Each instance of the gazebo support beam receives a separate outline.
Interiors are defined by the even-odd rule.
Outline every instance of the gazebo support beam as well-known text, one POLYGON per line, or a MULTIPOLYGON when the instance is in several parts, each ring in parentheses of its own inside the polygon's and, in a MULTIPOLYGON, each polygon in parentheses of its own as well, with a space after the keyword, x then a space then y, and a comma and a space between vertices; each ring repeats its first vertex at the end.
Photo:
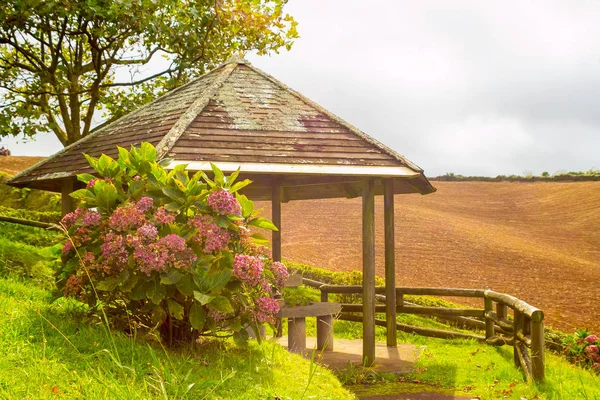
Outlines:
POLYGON ((74 203, 72 198, 70 195, 74 190, 74 182, 72 178, 65 178, 61 183, 61 210, 63 216, 73 211, 74 209, 74 203))
POLYGON ((375 235, 374 212, 374 178, 368 178, 364 183, 362 194, 362 219, 363 263, 363 366, 370 366, 374 363, 375 357, 375 235))
POLYGON ((272 182, 272 221, 274 225, 278 228, 278 231, 272 231, 272 257, 274 261, 281 261, 282 254, 281 251, 281 214, 282 192, 280 181, 278 178, 274 178, 272 182))
POLYGON ((385 278, 386 300, 387 343, 387 346, 391 346, 395 347, 397 345, 396 312, 395 267, 395 251, 394 196, 393 179, 387 178, 383 181, 384 187, 384 208, 385 242, 385 278))

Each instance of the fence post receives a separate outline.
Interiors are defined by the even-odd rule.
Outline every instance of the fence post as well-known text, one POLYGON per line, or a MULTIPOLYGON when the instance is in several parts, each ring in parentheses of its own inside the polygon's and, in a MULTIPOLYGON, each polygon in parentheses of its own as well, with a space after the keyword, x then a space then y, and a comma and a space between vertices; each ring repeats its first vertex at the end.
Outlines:
POLYGON ((321 302, 328 302, 328 292, 324 291, 322 289, 320 290, 321 302))
POLYGON ((507 315, 507 306, 504 304, 500 303, 496 303, 496 313, 499 320, 506 319, 507 315))
POLYGON ((485 321, 486 339, 488 339, 492 338, 495 334, 494 322, 490 317, 489 319, 488 313, 494 312, 493 311, 493 301, 487 297, 484 297, 484 308, 485 312, 484 315, 485 321))
POLYGON ((517 348, 518 342, 519 341, 518 336, 518 332, 522 333, 523 321, 523 313, 515 309, 514 312, 513 330, 514 340, 513 348, 514 350, 514 360, 515 366, 520 367, 520 361, 517 348))
POLYGON ((545 378, 545 348, 544 328, 543 313, 540 312, 539 314, 535 315, 536 318, 532 320, 531 345, 532 377, 537 382, 542 382, 545 378))

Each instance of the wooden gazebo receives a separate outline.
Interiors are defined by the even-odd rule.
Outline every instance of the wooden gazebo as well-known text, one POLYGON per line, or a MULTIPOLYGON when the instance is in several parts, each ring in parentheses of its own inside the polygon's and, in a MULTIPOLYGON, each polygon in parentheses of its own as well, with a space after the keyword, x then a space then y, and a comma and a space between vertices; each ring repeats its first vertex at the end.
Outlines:
MULTIPOLYGON (((211 161, 227 173, 241 168, 241 175, 254 181, 244 192, 252 200, 272 200, 272 219, 276 226, 281 227, 281 204, 292 200, 363 197, 363 359, 369 366, 375 359, 375 254, 374 195, 384 195, 385 214, 385 271, 387 312, 388 346, 396 346, 395 270, 394 239, 394 194, 420 193, 427 194, 435 191, 421 169, 392 150, 240 58, 230 60, 218 68, 167 94, 91 134, 12 178, 8 183, 13 186, 43 189, 62 193, 63 214, 72 210, 72 202, 69 193, 78 188, 77 173, 92 172, 82 154, 117 156, 116 146, 128 147, 146 141, 156 146, 159 157, 172 159, 171 167, 180 164, 187 164, 189 170, 210 171, 211 161)), ((273 233, 272 252, 274 260, 281 260, 281 231, 273 233)))

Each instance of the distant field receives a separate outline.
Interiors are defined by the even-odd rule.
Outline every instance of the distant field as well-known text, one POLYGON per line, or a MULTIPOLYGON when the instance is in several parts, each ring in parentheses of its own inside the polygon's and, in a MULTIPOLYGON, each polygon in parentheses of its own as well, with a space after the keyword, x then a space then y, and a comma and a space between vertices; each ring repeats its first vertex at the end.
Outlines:
MULTIPOLYGON (((399 285, 414 286, 445 286, 481 288, 488 286, 495 290, 512 294, 544 310, 549 325, 568 331, 586 326, 600 331, 600 182, 564 183, 495 183, 473 182, 435 182, 438 192, 428 196, 410 195, 396 197, 396 233, 397 279, 399 285)), ((283 205, 283 258, 335 270, 361 269, 361 199, 332 200, 293 202, 283 205)), ((377 239, 377 273, 383 276, 383 222, 382 199, 377 197, 376 206, 377 239)))
MULTIPOLYGON (((600 332, 600 186, 600 182, 530 183, 486 182, 435 182, 438 192, 428 196, 410 195, 396 197, 396 230, 397 280, 399 285, 414 286, 447 286, 480 288, 488 286, 495 290, 512 294, 544 310, 549 325, 569 331, 575 328, 588 327, 600 332)), ((283 257, 287 259, 334 270, 361 269, 361 199, 333 200, 291 202, 283 205, 283 257)), ((13 174, 39 161, 40 157, 0 157, 0 170, 13 174)), ((377 197, 377 239, 377 273, 383 276, 383 222, 382 199, 377 197)), ((265 217, 270 215, 269 205, 265 204, 265 217)))
POLYGON ((44 159, 44 157, 38 157, 16 156, 0 156, 0 171, 8 174, 13 175, 27 168, 44 159))

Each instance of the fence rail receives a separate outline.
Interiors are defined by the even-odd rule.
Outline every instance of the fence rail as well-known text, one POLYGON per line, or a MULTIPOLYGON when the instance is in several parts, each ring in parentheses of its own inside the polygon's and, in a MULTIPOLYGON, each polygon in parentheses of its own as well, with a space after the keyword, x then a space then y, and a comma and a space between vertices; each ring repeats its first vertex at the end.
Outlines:
MULTIPOLYGON (((545 361, 544 312, 513 296, 487 289, 395 287, 396 303, 395 308, 398 313, 425 315, 455 322, 471 328, 485 330, 485 336, 411 326, 397 323, 397 329, 406 332, 440 338, 466 338, 478 340, 493 345, 509 345, 514 347, 514 362, 517 367, 521 368, 527 380, 543 381, 545 376, 544 367, 545 361), (432 307, 420 306, 403 300, 405 295, 479 298, 483 299, 483 309, 432 307), (511 321, 508 317, 508 309, 512 309, 514 316, 511 321)), ((321 290, 321 301, 327 302, 330 294, 362 294, 362 286, 354 285, 332 285, 304 278, 302 283, 321 290)), ((362 323, 362 316, 355 314, 363 312, 363 305, 343 303, 340 319, 362 323)), ((383 314, 387 311, 385 287, 375 287, 376 299, 384 304, 375 305, 375 312, 383 314)), ((387 326, 386 319, 375 319, 376 325, 387 326)))

